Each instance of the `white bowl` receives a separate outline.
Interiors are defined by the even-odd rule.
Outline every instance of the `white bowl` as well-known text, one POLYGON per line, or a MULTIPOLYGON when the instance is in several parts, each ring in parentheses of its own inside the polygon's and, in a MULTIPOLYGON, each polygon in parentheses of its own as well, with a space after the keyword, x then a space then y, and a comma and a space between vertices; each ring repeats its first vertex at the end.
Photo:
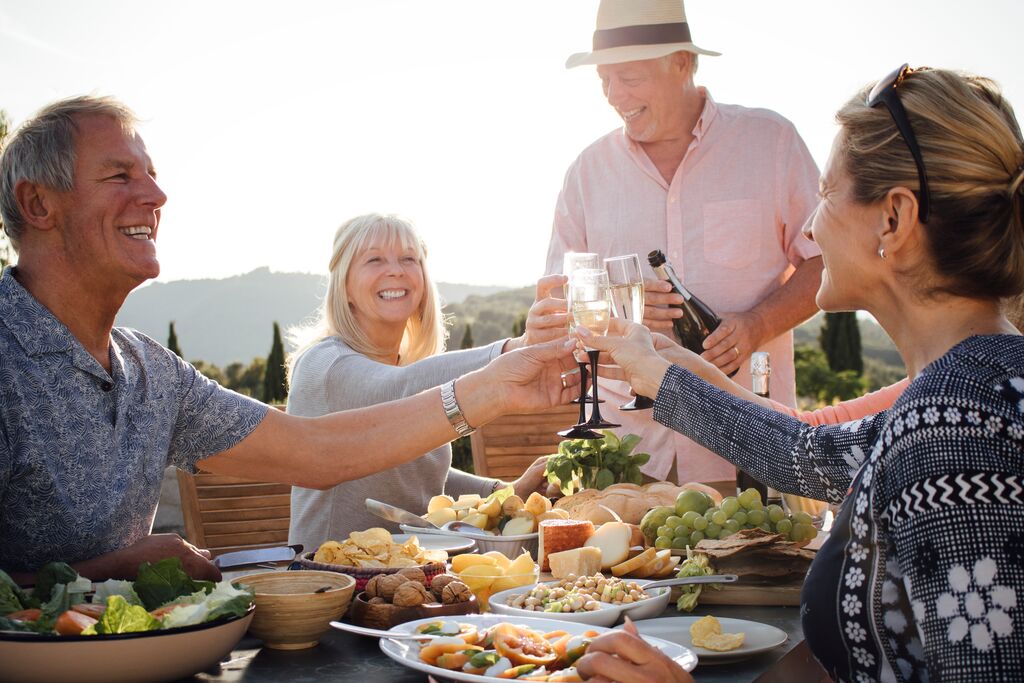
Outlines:
MULTIPOLYGON (((537 557, 539 545, 539 533, 524 534, 504 536, 491 534, 483 531, 476 533, 461 530, 448 532, 443 535, 450 536, 455 534, 459 537, 475 541, 477 549, 480 554, 492 551, 498 551, 510 559, 515 559, 524 552, 530 552, 533 557, 537 557)), ((399 527, 406 533, 419 535, 421 539, 426 535, 437 532, 427 529, 420 529, 403 524, 399 527)))
MULTIPOLYGON (((540 617, 575 623, 609 627, 621 620, 624 614, 628 614, 631 620, 640 620, 660 616, 667 606, 671 597, 671 587, 654 588, 650 597, 635 603, 620 605, 601 603, 601 607, 597 610, 581 612, 554 612, 532 611, 507 605, 509 599, 521 594, 531 592, 538 584, 510 589, 493 594, 490 599, 490 612, 517 617, 540 617)), ((651 581, 635 580, 641 586, 651 581)), ((553 586, 557 581, 543 583, 553 586)))
POLYGON ((254 609, 243 616, 173 629, 114 635, 80 636, 56 636, 6 632, 0 635, 0 681, 14 681, 21 683, 68 681, 79 683, 139 682, 172 681, 204 671, 220 662, 242 638, 254 615, 254 609))

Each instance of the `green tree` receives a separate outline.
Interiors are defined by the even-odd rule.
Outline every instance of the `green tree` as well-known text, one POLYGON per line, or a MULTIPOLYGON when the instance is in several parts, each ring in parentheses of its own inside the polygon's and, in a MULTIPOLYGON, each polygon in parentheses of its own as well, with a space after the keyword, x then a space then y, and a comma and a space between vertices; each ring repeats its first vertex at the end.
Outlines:
POLYGON ((852 370, 834 371, 829 367, 827 359, 823 351, 810 345, 798 345, 794 352, 797 395, 810 398, 818 404, 831 404, 838 400, 846 400, 862 395, 866 389, 865 380, 852 370))
POLYGON ((252 363, 244 369, 238 377, 236 386, 230 388, 241 393, 253 397, 258 397, 263 395, 264 380, 267 366, 266 358, 258 357, 253 359, 252 363))
POLYGON ((471 325, 467 322, 462 339, 460 345, 460 349, 466 349, 473 348, 474 344, 473 336, 472 334, 471 325))
POLYGON ((178 338, 176 333, 174 320, 169 323, 169 328, 167 348, 174 353, 180 358, 184 358, 178 342, 178 338))
POLYGON ((241 385, 241 380, 246 368, 245 364, 235 361, 224 368, 225 384, 226 387, 236 391, 241 385))
POLYGON ((221 369, 217 366, 200 359, 195 359, 190 362, 201 374, 223 386, 227 386, 225 376, 221 369))
POLYGON ((830 369, 835 372, 852 371, 857 375, 861 375, 864 369, 861 340, 858 323, 854 312, 842 312, 840 313, 826 313, 824 323, 821 329, 819 343, 827 358, 830 369))
POLYGON ((275 320, 273 324, 273 340, 271 350, 266 362, 266 369, 263 386, 263 400, 268 403, 283 403, 287 397, 285 361, 284 349, 278 324, 275 320))
MULTIPOLYGON (((0 217, 0 270, 12 262, 14 255, 13 250, 4 229, 2 217, 0 217)), ((10 127, 10 121, 8 115, 4 110, 0 109, 0 151, 2 151, 5 139, 10 127)))

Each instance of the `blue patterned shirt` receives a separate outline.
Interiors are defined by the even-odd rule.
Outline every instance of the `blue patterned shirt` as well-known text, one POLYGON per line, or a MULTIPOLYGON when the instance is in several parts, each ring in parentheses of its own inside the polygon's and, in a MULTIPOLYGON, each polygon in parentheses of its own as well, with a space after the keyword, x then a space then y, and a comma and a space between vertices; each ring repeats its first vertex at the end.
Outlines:
POLYGON ((26 291, 7 268, 0 277, 0 567, 9 571, 31 571, 51 560, 76 562, 131 545, 150 533, 159 497, 163 471, 169 464, 193 472, 197 461, 234 446, 254 430, 266 415, 266 405, 222 388, 153 340, 133 330, 113 328, 110 341, 111 373, 107 373, 60 321, 26 291))
POLYGON ((805 580, 801 603, 803 629, 809 646, 831 678, 839 683, 942 681, 948 683, 1024 680, 1024 337, 1017 335, 969 336, 922 370, 889 410, 848 423, 815 427, 731 396, 673 365, 665 376, 654 407, 654 419, 695 439, 780 491, 843 504, 805 580))

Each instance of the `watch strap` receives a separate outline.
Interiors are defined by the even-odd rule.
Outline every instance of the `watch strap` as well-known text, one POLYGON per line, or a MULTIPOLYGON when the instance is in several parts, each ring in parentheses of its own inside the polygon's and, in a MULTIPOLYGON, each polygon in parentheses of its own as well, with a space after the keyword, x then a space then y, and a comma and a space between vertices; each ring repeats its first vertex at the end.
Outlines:
POLYGON ((443 407, 447 418, 449 422, 456 431, 460 437, 468 436, 476 430, 467 423, 456 398, 454 387, 455 381, 453 380, 441 385, 441 395, 443 407))

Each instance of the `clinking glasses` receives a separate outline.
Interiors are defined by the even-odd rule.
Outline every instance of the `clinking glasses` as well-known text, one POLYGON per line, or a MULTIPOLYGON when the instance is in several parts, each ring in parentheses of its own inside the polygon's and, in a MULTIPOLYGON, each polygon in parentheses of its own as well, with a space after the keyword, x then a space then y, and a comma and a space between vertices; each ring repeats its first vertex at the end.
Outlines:
POLYGON ((915 71, 907 63, 903 65, 878 82, 870 92, 866 101, 867 107, 874 108, 881 104, 885 106, 891 115, 915 162, 919 176, 920 196, 919 217, 922 222, 927 222, 930 205, 928 183, 921 151, 911 126, 907 113, 898 96, 897 90, 907 76, 915 71))

